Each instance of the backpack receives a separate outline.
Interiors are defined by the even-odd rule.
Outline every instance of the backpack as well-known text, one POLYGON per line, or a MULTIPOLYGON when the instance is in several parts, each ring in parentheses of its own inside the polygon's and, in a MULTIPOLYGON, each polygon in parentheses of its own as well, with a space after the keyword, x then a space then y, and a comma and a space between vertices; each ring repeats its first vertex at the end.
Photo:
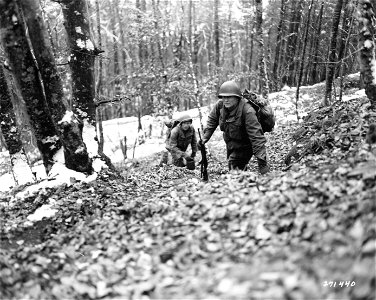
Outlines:
POLYGON ((275 125, 276 118, 275 117, 274 112, 268 100, 264 98, 252 91, 245 89, 243 93, 243 98, 255 109, 258 120, 261 125, 263 131, 266 132, 271 132, 273 129, 275 125))
POLYGON ((166 133, 167 137, 167 139, 169 139, 171 134, 172 129, 177 126, 180 122, 177 120, 168 120, 170 121, 165 121, 164 123, 167 128, 168 126, 168 129, 166 133))

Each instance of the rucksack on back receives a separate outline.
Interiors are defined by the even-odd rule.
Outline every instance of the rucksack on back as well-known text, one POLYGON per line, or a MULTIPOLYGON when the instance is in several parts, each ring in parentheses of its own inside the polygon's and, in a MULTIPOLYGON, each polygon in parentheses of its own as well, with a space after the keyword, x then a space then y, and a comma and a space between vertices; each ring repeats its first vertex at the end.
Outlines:
POLYGON ((164 122, 165 126, 169 128, 168 129, 166 133, 167 137, 167 139, 169 139, 171 134, 172 129, 177 126, 180 122, 177 120, 169 120, 164 122))
POLYGON ((243 98, 256 110, 256 114, 259 122, 264 132, 271 132, 273 129, 275 125, 276 118, 275 117, 274 112, 268 100, 260 96, 254 92, 249 90, 245 89, 243 93, 243 98))

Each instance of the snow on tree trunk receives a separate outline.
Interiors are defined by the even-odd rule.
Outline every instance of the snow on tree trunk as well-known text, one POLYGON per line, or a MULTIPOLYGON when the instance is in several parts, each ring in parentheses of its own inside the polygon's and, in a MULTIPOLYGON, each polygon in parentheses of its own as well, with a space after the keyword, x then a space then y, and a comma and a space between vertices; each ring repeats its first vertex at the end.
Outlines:
POLYGON ((16 117, 14 111, 13 104, 11 100, 11 95, 5 75, 5 73, 1 61, 0 72, 0 122, 1 130, 3 134, 6 144, 8 150, 10 155, 21 151, 22 147, 20 132, 17 126, 16 121, 16 117))
POLYGON ((57 151, 61 148, 61 142, 59 138, 49 110, 46 104, 46 100, 37 65, 29 46, 24 27, 24 22, 21 16, 19 8, 15 1, 7 0, 5 1, 0 1, 0 26, 2 30, 2 43, 8 56, 10 65, 21 91, 30 119, 31 124, 37 141, 37 146, 40 151, 47 174, 53 165, 53 157, 57 151))
POLYGON ((12 95, 8 86, 9 82, 2 66, 4 62, 1 62, 0 71, 0 125, 6 145, 8 151, 10 156, 12 171, 16 184, 23 184, 34 180, 34 178, 26 156, 22 146, 21 135, 16 123, 16 116, 14 110, 12 99, 12 95))
POLYGON ((92 166, 92 162, 88 154, 86 146, 82 139, 83 126, 83 122, 74 115, 72 111, 67 111, 63 119, 59 123, 59 130, 61 135, 64 142, 64 146, 65 164, 67 168, 82 172, 92 173, 93 169, 92 166))
POLYGON ((365 87, 365 91, 371 103, 371 106, 374 110, 376 107, 376 40, 376 21, 374 2, 369 0, 360 0, 359 5, 359 16, 360 34, 359 41, 361 50, 360 55, 361 74, 363 75, 363 82, 365 87))
POLYGON ((9 34, 4 36, 4 41, 13 42, 13 48, 7 47, 9 57, 24 98, 31 121, 37 140, 37 144, 42 156, 47 173, 53 165, 53 157, 60 148, 64 146, 66 166, 76 171, 92 173, 91 161, 87 153, 86 147, 82 139, 82 128, 77 121, 68 127, 72 132, 67 135, 67 127, 61 121, 66 113, 66 108, 63 103, 63 95, 61 79, 58 74, 52 51, 47 42, 46 29, 42 21, 40 8, 36 0, 23 0, 17 8, 12 1, 8 1, 5 7, 12 18, 12 26, 6 24, 9 34), (17 34, 11 35, 9 32, 14 26, 17 34), (22 42, 22 49, 17 48, 16 42, 22 42), (83 158, 86 153, 87 158, 83 158), (76 134, 81 132, 81 135, 76 134))
POLYGON ((87 8, 87 4, 85 0, 62 0, 58 1, 62 7, 64 18, 64 25, 67 33, 68 45, 70 52, 70 67, 72 75, 72 86, 74 106, 80 117, 87 120, 90 124, 95 124, 95 115, 96 111, 94 102, 95 96, 94 63, 97 51, 92 41, 88 13, 87 8))

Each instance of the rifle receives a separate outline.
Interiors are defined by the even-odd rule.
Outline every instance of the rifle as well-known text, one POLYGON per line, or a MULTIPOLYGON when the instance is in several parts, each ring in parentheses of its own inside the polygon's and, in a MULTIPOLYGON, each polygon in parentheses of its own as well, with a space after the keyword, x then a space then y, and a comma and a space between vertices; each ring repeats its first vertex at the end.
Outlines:
POLYGON ((203 178, 204 181, 208 181, 208 173, 207 169, 208 163, 206 149, 204 144, 202 144, 202 141, 200 129, 198 129, 199 137, 200 140, 199 141, 201 145, 201 150, 200 148, 202 158, 200 163, 201 165, 201 170, 200 177, 203 178))

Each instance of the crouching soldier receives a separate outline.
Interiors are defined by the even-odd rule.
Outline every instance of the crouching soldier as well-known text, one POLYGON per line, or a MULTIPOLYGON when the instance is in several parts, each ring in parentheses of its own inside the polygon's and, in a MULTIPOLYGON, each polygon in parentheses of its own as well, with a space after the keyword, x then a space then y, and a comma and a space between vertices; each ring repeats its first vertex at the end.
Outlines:
POLYGON ((173 164, 179 167, 183 167, 185 166, 192 171, 195 167, 194 157, 196 156, 197 148, 197 139, 196 135, 195 130, 192 125, 192 118, 188 115, 183 115, 180 119, 179 117, 180 124, 172 129, 170 138, 169 143, 168 150, 171 152, 173 164), (192 150, 191 155, 186 154, 186 150, 190 144, 192 150))
POLYGON ((159 166, 163 166, 163 164, 167 164, 168 162, 168 157, 169 153, 167 150, 169 150, 169 143, 172 129, 176 127, 179 123, 179 120, 175 120, 171 119, 172 120, 164 121, 165 126, 168 128, 166 133, 166 137, 165 141, 166 149, 165 151, 162 152, 161 160, 159 164, 159 166))

